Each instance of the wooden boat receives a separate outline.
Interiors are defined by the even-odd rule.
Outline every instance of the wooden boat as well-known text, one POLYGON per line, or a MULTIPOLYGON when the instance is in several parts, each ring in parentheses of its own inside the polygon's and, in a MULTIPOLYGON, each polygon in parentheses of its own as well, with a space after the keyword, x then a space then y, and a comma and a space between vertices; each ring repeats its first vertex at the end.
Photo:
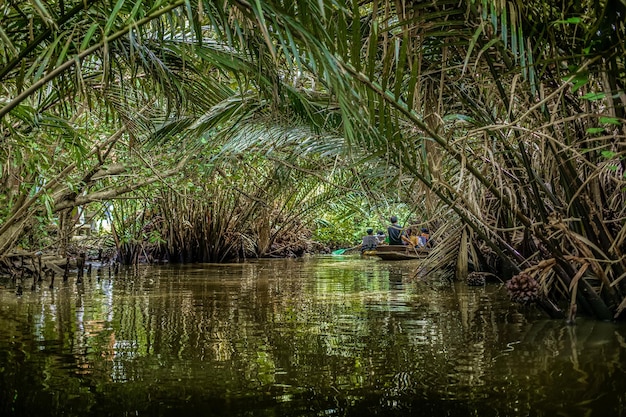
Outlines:
POLYGON ((421 259, 426 257, 430 249, 418 248, 413 248, 403 245, 381 245, 373 250, 364 251, 362 255, 365 256, 375 256, 385 260, 404 260, 421 259))

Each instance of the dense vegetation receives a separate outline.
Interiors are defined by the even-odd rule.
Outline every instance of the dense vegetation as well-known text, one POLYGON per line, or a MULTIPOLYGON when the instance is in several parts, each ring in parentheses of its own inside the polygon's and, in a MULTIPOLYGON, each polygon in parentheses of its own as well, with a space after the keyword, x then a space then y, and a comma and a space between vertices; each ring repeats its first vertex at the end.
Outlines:
POLYGON ((552 316, 563 316, 558 303, 570 302, 570 319, 578 309, 601 319, 620 318, 626 305, 625 208, 625 0, 546 1, 344 1, 52 0, 2 3, 0 61, 0 141, 0 259, 6 262, 21 247, 28 255, 52 245, 64 256, 83 211, 102 219, 113 209, 114 244, 124 262, 132 262, 149 249, 178 261, 205 261, 304 252, 312 234, 335 242, 360 217, 380 223, 391 212, 403 207, 406 222, 430 225, 438 244, 427 265, 433 269, 453 267, 455 279, 466 279, 472 269, 514 279, 509 284, 515 298, 539 302, 552 316))

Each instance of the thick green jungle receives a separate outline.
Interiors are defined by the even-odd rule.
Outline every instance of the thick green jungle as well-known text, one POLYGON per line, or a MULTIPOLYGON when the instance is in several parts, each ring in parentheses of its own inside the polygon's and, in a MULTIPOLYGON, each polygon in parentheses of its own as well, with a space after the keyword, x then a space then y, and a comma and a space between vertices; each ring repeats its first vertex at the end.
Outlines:
POLYGON ((625 70, 626 0, 425 0, 233 0, 0 0, 0 265, 18 280, 24 273, 52 278, 71 262, 83 268, 84 256, 126 264, 165 259, 171 262, 224 262, 254 257, 291 256, 356 244, 367 226, 382 228, 391 214, 398 214, 404 224, 429 227, 436 244, 415 277, 441 269, 458 281, 476 272, 506 280, 513 301, 538 304, 549 316, 573 319, 580 313, 602 320, 625 319, 626 298, 626 167, 625 70), (109 228, 91 230, 104 222, 109 228))

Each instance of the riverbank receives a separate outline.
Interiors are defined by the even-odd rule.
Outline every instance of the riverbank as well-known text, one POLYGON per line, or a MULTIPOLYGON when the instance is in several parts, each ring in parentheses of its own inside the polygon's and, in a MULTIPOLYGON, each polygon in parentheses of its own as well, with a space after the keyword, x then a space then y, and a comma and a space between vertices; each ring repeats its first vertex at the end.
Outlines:
MULTIPOLYGON (((181 264, 199 262, 195 259, 183 259, 178 256, 172 257, 163 244, 151 242, 115 243, 119 240, 112 235, 88 236, 75 236, 64 249, 59 247, 36 251, 20 249, 15 250, 1 257, 0 266, 0 276, 25 279, 30 278, 40 281, 46 279, 51 280, 60 277, 66 280, 70 274, 79 277, 93 268, 118 268, 122 265, 131 265, 177 263, 181 264)), ((294 237, 275 242, 263 256, 259 256, 253 252, 244 250, 233 251, 231 257, 220 259, 221 262, 241 262, 247 259, 270 258, 294 258, 311 255, 329 254, 335 248, 304 238, 299 239, 294 237)))

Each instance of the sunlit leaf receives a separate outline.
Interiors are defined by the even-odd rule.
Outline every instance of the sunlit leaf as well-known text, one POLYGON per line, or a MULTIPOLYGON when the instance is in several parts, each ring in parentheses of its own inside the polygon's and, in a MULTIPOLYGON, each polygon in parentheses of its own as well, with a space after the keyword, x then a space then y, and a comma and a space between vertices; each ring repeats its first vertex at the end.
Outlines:
POLYGON ((579 17, 570 17, 570 18, 563 20, 558 20, 552 23, 555 24, 577 24, 582 23, 582 19, 579 17))
POLYGON ((608 124, 618 125, 618 126, 622 124, 620 120, 618 118, 612 117, 607 117, 603 116, 599 118, 599 122, 601 123, 608 124))
POLYGON ((444 122, 445 121, 454 121, 456 120, 463 121, 472 123, 476 121, 470 116, 461 114, 448 114, 443 117, 444 122))
POLYGON ((104 33, 106 35, 110 32, 118 16, 118 14, 123 5, 125 1, 126 0, 118 0, 113 9, 105 26, 104 33))
POLYGON ((591 92, 582 96, 582 98, 590 101, 594 101, 604 99, 606 96, 606 94, 602 92, 596 93, 591 92))

